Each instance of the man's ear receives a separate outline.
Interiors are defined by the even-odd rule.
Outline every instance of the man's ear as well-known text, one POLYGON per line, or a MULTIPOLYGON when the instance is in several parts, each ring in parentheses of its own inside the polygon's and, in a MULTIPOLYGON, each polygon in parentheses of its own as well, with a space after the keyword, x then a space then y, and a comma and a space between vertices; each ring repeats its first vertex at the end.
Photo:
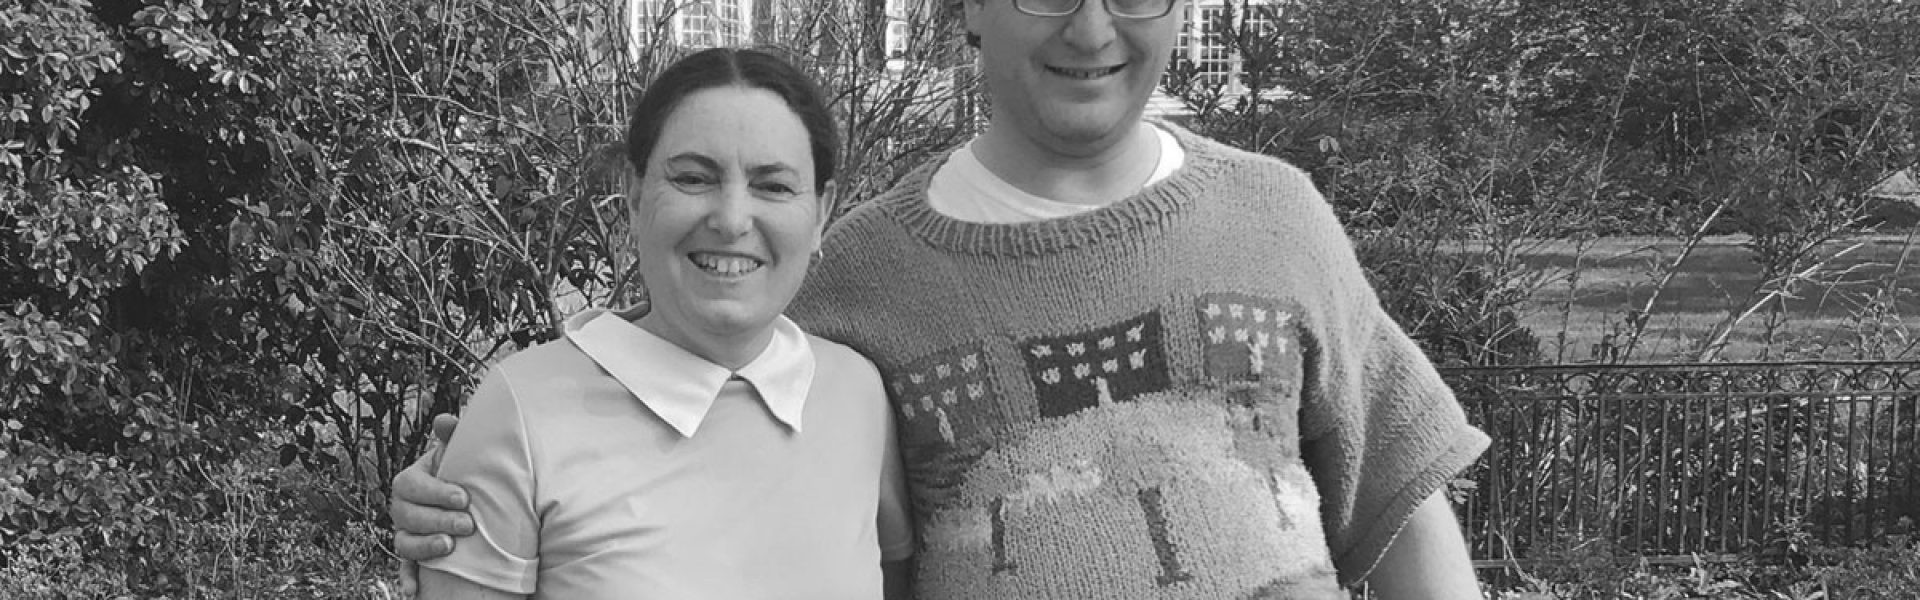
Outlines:
POLYGON ((977 47, 978 43, 971 40, 977 40, 978 32, 984 30, 984 24, 979 22, 985 19, 982 14, 984 0, 958 0, 962 11, 964 32, 973 46, 977 47))

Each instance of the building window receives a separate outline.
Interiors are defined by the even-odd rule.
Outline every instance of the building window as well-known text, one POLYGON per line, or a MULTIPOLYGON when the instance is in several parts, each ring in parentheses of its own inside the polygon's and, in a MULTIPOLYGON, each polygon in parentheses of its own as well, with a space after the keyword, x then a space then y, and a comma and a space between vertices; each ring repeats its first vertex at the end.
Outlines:
POLYGON ((898 20, 890 20, 885 35, 887 58, 891 59, 905 56, 910 38, 910 29, 908 23, 898 20))
POLYGON ((1187 4, 1186 24, 1180 31, 1176 47, 1176 58, 1185 58, 1197 66, 1199 83, 1206 85, 1237 86, 1242 57, 1217 38, 1235 35, 1243 26, 1252 36, 1272 36, 1279 30, 1273 18, 1280 6, 1279 2, 1270 1, 1234 2, 1234 23, 1224 25, 1232 29, 1217 31, 1223 24, 1219 22, 1228 9, 1218 0, 1197 0, 1187 4))
POLYGON ((718 45, 739 46, 748 43, 749 15, 741 0, 711 0, 716 24, 718 45))
POLYGON ((711 4, 696 1, 687 3, 679 8, 678 19, 680 25, 677 40, 681 45, 697 47, 713 46, 718 44, 719 30, 718 24, 712 15, 713 11, 711 4))
POLYGON ((1215 5, 1199 7, 1195 16, 1199 36, 1196 42, 1196 51, 1193 61, 1198 68, 1200 80, 1207 85, 1223 85, 1229 83, 1236 66, 1237 59, 1226 45, 1220 43, 1219 36, 1231 35, 1231 31, 1218 31, 1220 19, 1225 10, 1224 6, 1215 5))
POLYGON ((1194 15, 1194 5, 1186 2, 1181 9, 1183 13, 1182 18, 1183 26, 1178 30, 1176 42, 1173 51, 1173 59, 1177 61, 1182 59, 1191 60, 1194 52, 1192 31, 1195 26, 1194 15))
POLYGON ((644 44, 661 34, 676 45, 696 47, 723 46, 736 46, 745 44, 751 39, 751 27, 748 0, 630 0, 632 13, 633 39, 644 44))

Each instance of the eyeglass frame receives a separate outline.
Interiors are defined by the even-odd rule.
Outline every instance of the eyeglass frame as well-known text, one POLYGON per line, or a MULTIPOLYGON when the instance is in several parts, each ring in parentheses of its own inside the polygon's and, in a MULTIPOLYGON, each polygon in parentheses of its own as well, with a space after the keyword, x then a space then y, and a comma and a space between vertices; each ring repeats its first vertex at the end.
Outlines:
POLYGON ((1121 14, 1114 11, 1111 3, 1107 0, 1076 0, 1072 7, 1064 12, 1054 13, 1035 12, 1022 5, 1025 0, 1009 0, 1017 11, 1028 16, 1041 17, 1065 17, 1073 15, 1083 8, 1088 1, 1098 1, 1110 16, 1121 19, 1148 20, 1163 18, 1172 13, 1175 6, 1179 5, 1182 0, 1166 0, 1166 8, 1159 14, 1150 16, 1121 14))

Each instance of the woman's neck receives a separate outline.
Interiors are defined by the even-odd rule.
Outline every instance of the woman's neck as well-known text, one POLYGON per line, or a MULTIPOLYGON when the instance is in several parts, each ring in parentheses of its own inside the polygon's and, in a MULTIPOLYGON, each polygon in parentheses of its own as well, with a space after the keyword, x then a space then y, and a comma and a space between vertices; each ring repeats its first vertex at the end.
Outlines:
POLYGON ((642 317, 635 323, 641 328, 701 358, 732 371, 737 371, 750 363, 762 353, 772 340, 774 326, 771 322, 753 331, 724 334, 719 334, 677 323, 655 311, 642 317))

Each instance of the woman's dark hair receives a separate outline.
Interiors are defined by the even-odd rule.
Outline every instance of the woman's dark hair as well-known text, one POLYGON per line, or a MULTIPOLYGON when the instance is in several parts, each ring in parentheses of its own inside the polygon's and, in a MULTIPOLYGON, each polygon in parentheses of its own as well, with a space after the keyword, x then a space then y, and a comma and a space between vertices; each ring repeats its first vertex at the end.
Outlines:
POLYGON ((819 88, 811 78, 787 61, 769 52, 754 49, 710 48, 687 56, 673 63, 645 90, 629 121, 626 141, 627 157, 636 174, 643 174, 665 120, 686 97, 702 90, 733 85, 769 91, 782 99, 799 118, 809 135, 814 168, 815 192, 822 190, 835 173, 838 138, 834 124, 819 88))

